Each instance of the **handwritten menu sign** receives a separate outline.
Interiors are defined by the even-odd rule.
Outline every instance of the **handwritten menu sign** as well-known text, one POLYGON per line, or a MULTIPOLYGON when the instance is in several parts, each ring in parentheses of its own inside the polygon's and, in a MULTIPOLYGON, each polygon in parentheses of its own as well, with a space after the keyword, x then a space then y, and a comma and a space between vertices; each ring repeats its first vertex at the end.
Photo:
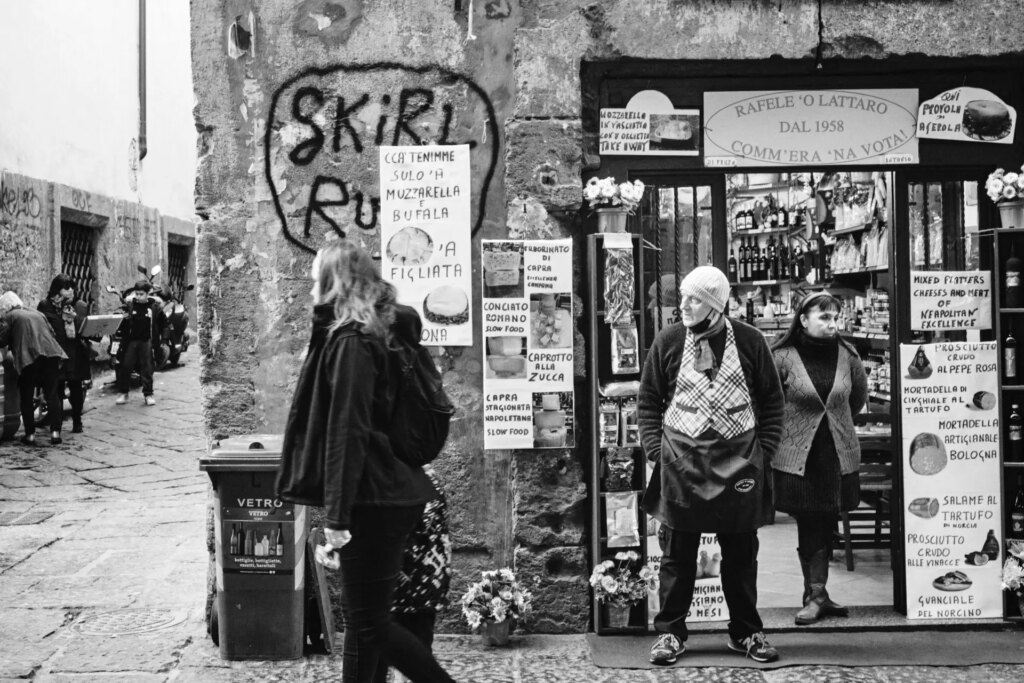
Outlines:
POLYGON ((600 114, 599 152, 603 155, 694 156, 699 155, 700 127, 700 111, 695 109, 670 110, 663 112, 655 112, 632 108, 620 109, 601 108, 600 114))
POLYGON ((575 445, 575 427, 573 379, 572 252, 571 240, 483 240, 481 247, 483 288, 482 321, 485 345, 484 364, 484 444, 486 449, 521 448, 569 448, 575 445))
POLYGON ((916 330, 946 330, 991 329, 991 273, 987 271, 911 271, 911 329, 916 330))
MULTIPOLYGON (((728 621, 729 611, 724 596, 721 580, 721 550, 716 534, 701 534, 696 561, 697 570, 693 598, 686 620, 692 622, 728 621)), ((646 551, 647 559, 657 571, 660 566, 662 551, 657 536, 660 523, 653 517, 649 517, 646 539, 646 551)), ((649 625, 653 626, 654 618, 660 609, 660 602, 657 585, 648 592, 647 608, 649 625)), ((647 462, 646 475, 646 482, 649 483, 653 470, 653 463, 647 462)))
POLYGON ((917 124, 918 137, 969 142, 987 142, 999 144, 1009 144, 1013 143, 1016 118, 1016 110, 990 91, 969 87, 960 87, 941 93, 936 97, 921 103, 918 113, 917 124))
POLYGON ((380 164, 382 276, 397 287, 398 302, 417 308, 423 322, 422 344, 435 346, 469 346, 473 344, 471 303, 472 289, 471 262, 471 225, 470 154, 468 145, 432 146, 381 146, 380 164))
POLYGON ((1001 515, 998 399, 995 342, 959 342, 900 346, 900 365, 903 371, 901 406, 903 425, 902 453, 904 480, 906 571, 908 619, 952 619, 1002 617, 1002 598, 1000 586, 1001 515))

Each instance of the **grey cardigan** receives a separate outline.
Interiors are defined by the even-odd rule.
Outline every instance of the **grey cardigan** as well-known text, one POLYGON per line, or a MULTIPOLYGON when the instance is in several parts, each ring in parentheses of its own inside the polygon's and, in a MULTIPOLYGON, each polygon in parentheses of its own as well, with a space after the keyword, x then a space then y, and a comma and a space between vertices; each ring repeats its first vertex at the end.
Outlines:
POLYGON ((866 397, 866 375, 860 358, 840 343, 835 380, 826 402, 822 402, 796 347, 788 346, 775 350, 773 354, 785 394, 785 413, 781 443, 771 462, 773 469, 799 476, 803 475, 806 461, 815 434, 822 419, 827 417, 843 476, 859 470, 861 454, 852 415, 862 410, 866 397))

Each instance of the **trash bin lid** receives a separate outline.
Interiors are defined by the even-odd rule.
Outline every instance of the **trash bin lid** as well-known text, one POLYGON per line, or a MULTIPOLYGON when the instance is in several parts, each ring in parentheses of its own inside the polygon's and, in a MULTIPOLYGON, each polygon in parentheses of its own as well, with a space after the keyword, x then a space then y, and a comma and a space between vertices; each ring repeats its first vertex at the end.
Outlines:
POLYGON ((272 471, 277 469, 283 444, 283 434, 251 434, 227 438, 215 442, 209 453, 200 458, 200 470, 207 471, 272 471))

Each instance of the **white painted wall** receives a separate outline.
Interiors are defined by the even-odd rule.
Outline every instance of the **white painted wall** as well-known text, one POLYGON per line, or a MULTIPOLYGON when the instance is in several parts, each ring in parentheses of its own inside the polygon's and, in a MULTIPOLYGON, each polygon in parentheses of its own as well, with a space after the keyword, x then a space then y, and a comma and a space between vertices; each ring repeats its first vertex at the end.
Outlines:
POLYGON ((129 154, 139 130, 138 57, 138 0, 0 0, 0 169, 144 204, 164 214, 190 220, 194 218, 193 193, 196 158, 191 75, 189 5, 188 0, 147 0, 147 49, 148 153, 133 178, 129 154))

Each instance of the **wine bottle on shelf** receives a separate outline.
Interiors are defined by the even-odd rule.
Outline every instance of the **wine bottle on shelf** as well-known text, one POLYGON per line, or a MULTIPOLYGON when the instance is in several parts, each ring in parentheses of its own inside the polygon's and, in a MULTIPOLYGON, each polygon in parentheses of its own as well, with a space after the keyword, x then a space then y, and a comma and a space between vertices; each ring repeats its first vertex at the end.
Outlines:
POLYGON ((1009 445, 1005 460, 1009 462, 1024 462, 1024 419, 1020 412, 1019 404, 1012 404, 1008 422, 1008 443, 1009 445))
POLYGON ((734 249, 730 247, 730 252, 727 266, 728 274, 728 278, 730 282, 738 282, 738 267, 737 260, 735 256, 734 249))
POLYGON ((741 209, 736 212, 734 219, 734 231, 738 232, 745 229, 745 212, 741 209))
POLYGON ((746 274, 747 264, 747 248, 745 239, 741 239, 741 244, 739 249, 738 270, 738 281, 745 281, 747 278, 746 274))
POLYGON ((1013 334, 1012 328, 1008 330, 1003 342, 1003 378, 1011 382, 1015 382, 1017 378, 1017 341, 1013 334))
POLYGON ((771 217, 771 227, 774 229, 781 227, 781 216, 778 203, 775 199, 773 195, 770 195, 771 217))
POLYGON ((761 247, 758 258, 758 280, 764 280, 768 278, 767 271, 767 247, 761 247))
POLYGON ((1021 307, 1022 300, 1021 283, 1022 260, 1015 255, 1014 246, 1011 242, 1010 249, 1010 257, 1005 261, 1004 271, 1005 297, 1004 307, 1011 308, 1016 308, 1021 307))
POLYGON ((790 215, 789 211, 785 205, 780 205, 779 214, 779 227, 784 228, 789 227, 789 223, 790 215))
POLYGON ((785 280, 789 278, 789 262, 790 258, 788 246, 784 245, 780 247, 779 254, 779 266, 780 268, 779 279, 785 280))
POLYGON ((1024 475, 1017 474, 1017 485, 1010 516, 1010 525, 1008 531, 1009 536, 1019 539, 1024 539, 1024 475))

